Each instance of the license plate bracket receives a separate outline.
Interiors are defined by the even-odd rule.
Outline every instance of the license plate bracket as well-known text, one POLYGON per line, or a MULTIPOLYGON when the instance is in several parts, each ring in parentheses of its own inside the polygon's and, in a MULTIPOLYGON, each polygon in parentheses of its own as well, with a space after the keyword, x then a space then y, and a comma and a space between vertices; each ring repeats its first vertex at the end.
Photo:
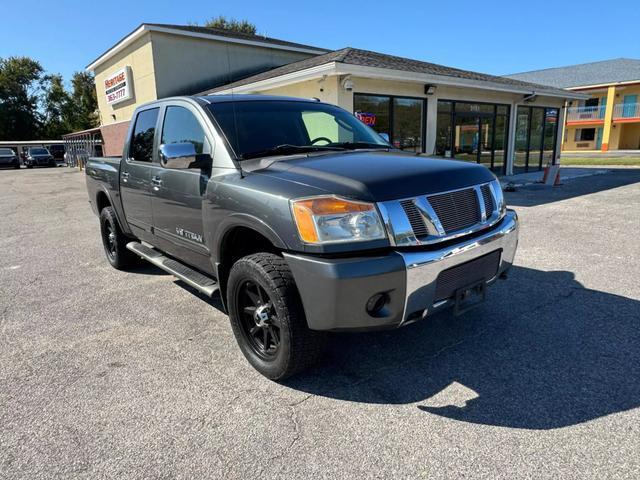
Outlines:
POLYGON ((457 316, 461 315, 476 307, 485 301, 486 297, 486 288, 487 284, 485 280, 480 280, 482 281, 475 282, 464 287, 457 289, 455 293, 454 315, 457 316))

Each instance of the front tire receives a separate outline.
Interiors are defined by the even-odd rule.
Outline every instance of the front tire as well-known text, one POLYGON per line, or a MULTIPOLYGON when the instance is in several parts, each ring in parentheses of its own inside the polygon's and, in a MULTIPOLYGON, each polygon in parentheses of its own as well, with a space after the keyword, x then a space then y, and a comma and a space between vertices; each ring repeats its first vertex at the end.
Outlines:
POLYGON ((110 264, 115 268, 119 270, 125 270, 137 264, 139 258, 125 247, 129 240, 122 232, 118 224, 114 209, 110 206, 102 209, 100 216, 101 235, 105 253, 110 264))
POLYGON ((257 253, 242 258, 233 265, 229 277, 227 291, 227 300, 231 325, 238 344, 245 357, 256 370, 266 377, 273 380, 281 380, 314 365, 322 355, 325 339, 324 333, 310 330, 307 326, 302 303, 289 267, 282 257, 269 253, 257 253))

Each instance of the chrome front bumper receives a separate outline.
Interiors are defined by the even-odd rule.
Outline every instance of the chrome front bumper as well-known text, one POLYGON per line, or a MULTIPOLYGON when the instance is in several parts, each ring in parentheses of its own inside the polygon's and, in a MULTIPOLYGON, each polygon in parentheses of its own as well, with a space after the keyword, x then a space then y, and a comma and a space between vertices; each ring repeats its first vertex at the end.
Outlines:
POLYGON ((515 211, 507 211, 506 216, 488 231, 473 238, 434 250, 415 251, 400 249, 388 253, 371 256, 344 258, 328 258, 288 252, 282 253, 293 273, 303 304, 309 328, 316 330, 371 330, 396 327, 405 325, 444 308, 453 302, 449 299, 436 302, 436 285, 439 274, 445 270, 475 259, 497 250, 502 251, 496 277, 509 268, 513 262, 518 240, 518 221, 515 211), (366 306, 372 296, 381 293, 388 295, 388 303, 382 312, 374 315, 368 312, 366 306))
POLYGON ((451 304, 452 300, 434 302, 438 275, 443 271, 477 258, 496 250, 502 250, 497 276, 488 281, 493 282, 500 274, 508 270, 513 263, 518 241, 518 220, 516 212, 512 210, 508 210, 498 227, 487 233, 453 246, 432 251, 410 252, 399 252, 405 262, 406 272, 406 300, 402 324, 410 323, 447 306, 451 304))

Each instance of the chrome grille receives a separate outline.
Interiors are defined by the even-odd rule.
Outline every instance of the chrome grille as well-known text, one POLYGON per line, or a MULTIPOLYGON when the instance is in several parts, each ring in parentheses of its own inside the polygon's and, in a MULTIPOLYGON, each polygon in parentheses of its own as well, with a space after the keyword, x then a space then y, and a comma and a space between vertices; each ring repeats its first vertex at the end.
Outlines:
POLYGON ((455 231, 465 229, 473 226, 481 221, 480 208, 478 202, 478 197, 474 188, 469 188, 461 190, 428 196, 427 199, 434 210, 441 223, 444 230, 447 234, 455 231))
POLYGON ((490 186, 487 184, 481 186, 481 191, 483 199, 485 210, 487 212, 487 216, 490 216, 491 212, 493 212, 495 208, 494 200, 492 195, 490 186))
POLYGON ((421 214, 419 210, 416 206, 413 200, 404 200, 400 202, 400 203, 407 216, 414 234, 416 237, 425 236, 428 234, 427 227, 421 214))

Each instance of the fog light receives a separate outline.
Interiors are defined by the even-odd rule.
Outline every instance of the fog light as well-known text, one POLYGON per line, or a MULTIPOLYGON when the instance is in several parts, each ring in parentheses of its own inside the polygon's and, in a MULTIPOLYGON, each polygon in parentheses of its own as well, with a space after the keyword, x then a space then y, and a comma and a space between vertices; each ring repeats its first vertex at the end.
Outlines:
POLYGON ((380 313, 381 311, 389 301, 389 297, 387 293, 378 293, 374 295, 367 301, 366 306, 367 313, 371 315, 375 315, 380 313))

